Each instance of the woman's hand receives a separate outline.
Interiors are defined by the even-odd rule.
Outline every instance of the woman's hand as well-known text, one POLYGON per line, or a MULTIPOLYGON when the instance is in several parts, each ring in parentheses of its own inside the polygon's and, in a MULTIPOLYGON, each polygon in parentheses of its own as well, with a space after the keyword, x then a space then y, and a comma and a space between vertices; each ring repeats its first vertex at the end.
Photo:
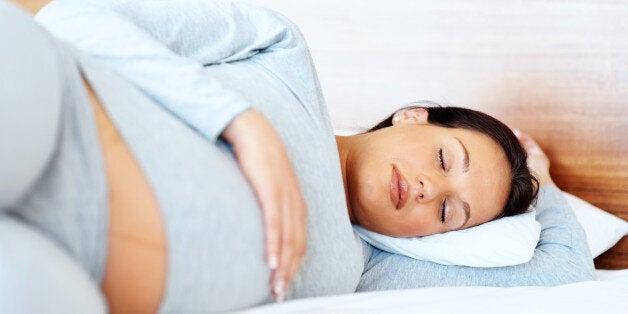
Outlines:
POLYGON ((528 156, 527 163, 530 170, 539 181, 539 185, 550 184, 554 184, 549 172, 550 163, 549 159, 539 146, 537 142, 532 139, 529 135, 518 130, 514 130, 514 133, 525 150, 528 156))
POLYGON ((274 129, 267 119, 255 110, 250 109, 236 117, 222 133, 222 137, 232 145, 240 167, 251 185, 261 206, 265 228, 265 246, 266 260, 272 271, 270 283, 272 292, 277 300, 283 300, 288 287, 299 268, 306 249, 306 229, 307 209, 302 196, 296 176, 287 156, 283 143, 274 129))

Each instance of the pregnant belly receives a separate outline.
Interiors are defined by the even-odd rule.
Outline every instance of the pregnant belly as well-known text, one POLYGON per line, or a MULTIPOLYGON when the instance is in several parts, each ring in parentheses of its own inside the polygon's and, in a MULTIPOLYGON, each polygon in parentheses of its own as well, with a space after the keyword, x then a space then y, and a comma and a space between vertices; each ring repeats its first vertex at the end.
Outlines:
POLYGON ((86 88, 94 113, 104 160, 108 187, 109 211, 108 252, 102 289, 106 297, 110 313, 154 313, 158 310, 164 291, 167 268, 167 250, 163 220, 157 200, 146 178, 122 137, 115 127, 90 86, 86 82, 86 88))

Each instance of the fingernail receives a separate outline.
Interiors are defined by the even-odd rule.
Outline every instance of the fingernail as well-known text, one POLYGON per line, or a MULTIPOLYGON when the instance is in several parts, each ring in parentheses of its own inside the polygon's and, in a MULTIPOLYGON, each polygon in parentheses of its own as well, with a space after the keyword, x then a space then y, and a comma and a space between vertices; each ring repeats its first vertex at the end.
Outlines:
POLYGON ((275 270, 278 266, 278 259, 276 255, 271 255, 268 259, 268 265, 271 270, 275 270))
POLYGON ((274 292, 276 296, 276 300, 279 302, 282 302, 285 298, 284 284, 284 280, 282 279, 278 279, 275 284, 273 288, 273 292, 274 292))

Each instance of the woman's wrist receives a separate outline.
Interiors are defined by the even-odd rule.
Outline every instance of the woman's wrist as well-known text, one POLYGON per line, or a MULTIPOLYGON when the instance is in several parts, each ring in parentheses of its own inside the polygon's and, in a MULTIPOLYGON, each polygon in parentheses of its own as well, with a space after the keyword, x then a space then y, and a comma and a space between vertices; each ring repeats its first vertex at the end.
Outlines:
POLYGON ((221 137, 228 142, 233 145, 241 135, 242 133, 246 133, 247 126, 255 123, 256 115, 257 113, 252 109, 248 109, 235 117, 226 127, 221 134, 221 137))

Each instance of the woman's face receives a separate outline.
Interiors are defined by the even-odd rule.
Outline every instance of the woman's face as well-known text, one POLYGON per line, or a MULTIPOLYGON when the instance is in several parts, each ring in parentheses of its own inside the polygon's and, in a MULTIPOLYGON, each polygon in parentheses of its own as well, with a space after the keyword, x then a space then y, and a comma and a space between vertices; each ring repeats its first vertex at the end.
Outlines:
POLYGON ((422 236, 467 228, 495 219, 502 211, 507 201, 511 179, 509 166, 505 154, 495 141, 481 133, 465 129, 439 127, 427 123, 427 112, 423 109, 415 109, 394 115, 393 126, 362 135, 348 158, 346 168, 347 188, 352 219, 359 225, 379 233, 400 237, 422 236))

